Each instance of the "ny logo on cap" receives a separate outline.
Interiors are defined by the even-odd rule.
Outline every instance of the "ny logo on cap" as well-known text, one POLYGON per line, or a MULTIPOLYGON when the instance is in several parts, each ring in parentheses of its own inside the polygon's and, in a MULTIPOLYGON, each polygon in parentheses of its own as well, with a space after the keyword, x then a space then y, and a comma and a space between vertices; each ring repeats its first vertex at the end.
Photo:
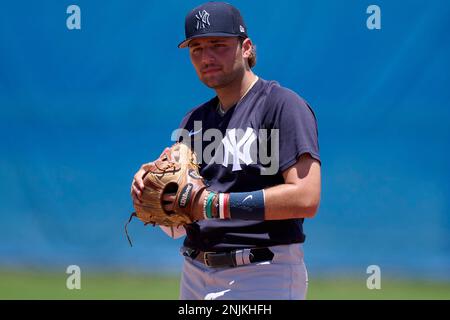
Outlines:
POLYGON ((204 9, 201 13, 200 10, 197 15, 195 15, 197 22, 196 28, 197 30, 207 28, 205 27, 210 26, 209 18, 210 14, 205 10, 204 9))

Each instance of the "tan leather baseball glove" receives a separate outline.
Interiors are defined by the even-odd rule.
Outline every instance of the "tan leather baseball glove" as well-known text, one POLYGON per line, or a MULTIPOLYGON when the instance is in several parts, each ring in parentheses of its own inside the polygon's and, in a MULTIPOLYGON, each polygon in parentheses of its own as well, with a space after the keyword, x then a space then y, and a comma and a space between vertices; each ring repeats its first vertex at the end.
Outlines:
POLYGON ((193 205, 206 186, 199 172, 196 155, 189 147, 182 143, 176 143, 164 151, 145 174, 143 178, 144 187, 141 198, 142 203, 133 202, 135 211, 131 216, 129 222, 134 215, 146 224, 159 225, 173 227, 188 224, 193 222, 191 213, 193 205), (175 202, 171 211, 165 211, 163 203, 163 194, 176 193, 175 202))

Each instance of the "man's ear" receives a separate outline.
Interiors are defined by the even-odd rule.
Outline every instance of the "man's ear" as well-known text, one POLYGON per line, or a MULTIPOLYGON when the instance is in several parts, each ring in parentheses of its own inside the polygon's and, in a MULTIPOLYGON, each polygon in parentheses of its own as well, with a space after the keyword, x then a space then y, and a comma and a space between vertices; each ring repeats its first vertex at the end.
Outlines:
POLYGON ((242 45, 242 49, 244 58, 248 58, 252 55, 253 45, 253 44, 250 38, 246 38, 243 42, 242 45))

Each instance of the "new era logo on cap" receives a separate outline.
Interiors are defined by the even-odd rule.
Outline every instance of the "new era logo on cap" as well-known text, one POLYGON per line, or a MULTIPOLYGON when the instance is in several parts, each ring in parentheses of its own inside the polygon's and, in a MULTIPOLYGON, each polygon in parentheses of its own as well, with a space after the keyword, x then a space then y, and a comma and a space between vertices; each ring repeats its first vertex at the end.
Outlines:
POLYGON ((181 48, 187 47, 189 43, 192 39, 204 37, 247 37, 246 27, 242 17, 238 9, 227 3, 223 2, 208 2, 193 9, 187 14, 185 22, 185 31, 186 39, 178 45, 181 48))

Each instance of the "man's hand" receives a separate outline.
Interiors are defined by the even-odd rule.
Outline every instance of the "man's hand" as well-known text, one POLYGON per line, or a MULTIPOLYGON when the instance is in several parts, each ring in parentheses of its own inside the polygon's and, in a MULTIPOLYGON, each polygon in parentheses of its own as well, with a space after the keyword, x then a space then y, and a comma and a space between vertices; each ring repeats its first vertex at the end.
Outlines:
POLYGON ((147 171, 148 171, 154 166, 154 162, 148 162, 150 163, 143 164, 141 167, 134 176, 134 178, 131 187, 131 196, 134 202, 138 203, 142 203, 141 198, 142 192, 144 188, 143 178, 147 171))
MULTIPOLYGON (((134 202, 142 204, 142 200, 141 198, 142 192, 144 188, 143 178, 146 173, 155 166, 155 162, 148 162, 150 163, 143 164, 141 167, 134 176, 134 178, 131 187, 131 196, 134 202)), ((178 158, 179 156, 179 151, 173 151, 173 153, 174 157, 178 158)), ((165 148, 165 150, 161 153, 160 157, 166 152, 170 149, 169 148, 165 148)), ((166 198, 162 200, 166 201, 166 198)))

